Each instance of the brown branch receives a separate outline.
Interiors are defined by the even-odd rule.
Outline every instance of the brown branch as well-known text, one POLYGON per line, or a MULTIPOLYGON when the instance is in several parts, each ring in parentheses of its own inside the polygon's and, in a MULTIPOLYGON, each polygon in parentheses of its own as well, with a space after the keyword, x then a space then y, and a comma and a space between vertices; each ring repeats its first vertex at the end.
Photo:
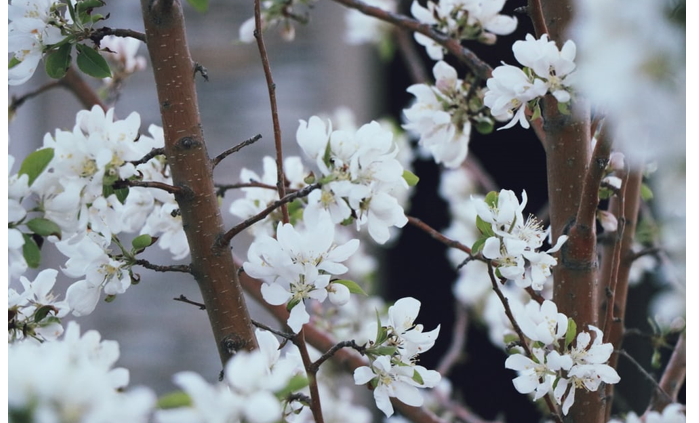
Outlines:
POLYGON ((174 195, 180 195, 184 193, 184 191, 182 188, 170 185, 162 182, 154 181, 125 180, 121 180, 114 183, 114 187, 118 188, 127 187, 139 187, 160 189, 165 191, 174 195))
MULTIPOLYGON (((279 198, 285 198, 285 178, 283 168, 283 159, 282 148, 281 129, 278 114, 276 96, 276 86, 273 79, 269 60, 264 42, 262 27, 260 0, 254 0, 254 13, 255 29, 254 33, 259 51, 267 84, 273 123, 277 170, 277 187, 279 198)), ((283 223, 289 223, 289 216, 286 204, 281 205, 283 223)))
POLYGON ((199 113, 195 83, 192 73, 194 66, 188 47, 181 2, 141 0, 142 12, 148 50, 153 68, 164 133, 166 155, 171 172, 174 186, 183 188, 175 197, 181 212, 183 226, 191 252, 191 269, 200 289, 221 361, 224 365, 238 350, 255 350, 258 346, 237 273, 237 268, 227 246, 222 248, 215 242, 224 231, 223 223, 213 181, 213 171, 207 151, 199 113))
POLYGON ((594 232, 596 224, 596 214, 599 203, 599 189, 607 167, 611 153, 612 142, 608 132, 608 126, 603 129, 595 146, 583 183, 580 202, 575 222, 575 230, 589 232, 594 232))
POLYGON ((415 226, 429 234, 433 238, 441 242, 449 247, 458 249, 471 255, 471 249, 465 245, 455 240, 453 240, 445 236, 435 229, 431 227, 418 218, 411 216, 407 216, 409 223, 415 226))
POLYGON ((205 310, 206 308, 205 304, 193 301, 188 299, 185 295, 182 294, 178 297, 173 298, 173 300, 180 302, 182 302, 193 305, 197 306, 201 310, 205 310))
POLYGON ((649 410, 655 410, 661 412, 668 405, 677 401, 679 392, 685 381, 686 377, 686 363, 687 359, 686 352, 686 332, 682 332, 676 344, 672 355, 663 373, 658 386, 652 397, 649 410))
POLYGON ((165 154, 165 152, 164 148, 154 148, 142 158, 138 160, 130 162, 135 166, 139 166, 138 165, 146 163, 156 156, 165 154))
POLYGON ((358 0, 333 0, 336 2, 350 8, 358 10, 366 15, 371 16, 390 23, 407 30, 420 33, 430 38, 442 46, 470 69, 478 77, 484 80, 488 79, 491 75, 492 71, 491 67, 470 50, 462 46, 459 41, 433 29, 430 25, 423 23, 400 14, 390 12, 377 7, 371 6, 358 0))
POLYGON ((527 10, 528 14, 530 17, 534 26, 537 40, 544 34, 548 34, 548 30, 543 13, 541 2, 541 0, 529 0, 527 10))
POLYGON ((366 348, 362 346, 357 345, 355 341, 351 340, 352 341, 344 341, 339 343, 335 345, 327 351, 320 357, 316 361, 311 364, 310 370, 315 374, 323 363, 329 359, 333 356, 340 350, 344 348, 351 348, 363 355, 366 348))
POLYGON ((172 272, 191 273, 191 269, 189 265, 155 265, 144 259, 137 259, 133 264, 141 266, 147 269, 152 270, 159 272, 172 272))
POLYGON ((296 335, 297 334, 289 333, 285 332, 276 330, 260 322, 253 320, 252 321, 253 325, 257 327, 258 328, 265 330, 274 334, 286 340, 293 340, 293 339, 296 335))
MULTIPOLYGON (((509 305, 509 300, 504 295, 500 289, 494 270, 490 261, 488 261, 488 274, 490 278, 493 289, 503 305, 505 313, 519 339, 521 345, 525 352, 527 357, 531 359, 534 358, 533 353, 528 344, 525 336, 515 318, 509 305)), ((557 423, 563 423, 563 419, 560 415, 556 406, 553 402, 549 394, 547 394, 543 397, 552 416, 557 423)))
POLYGON ((217 242, 218 246, 223 246, 228 245, 235 236, 242 231, 257 222, 261 220, 278 208, 298 198, 306 197, 312 191, 320 187, 320 183, 316 183, 311 185, 307 186, 302 189, 289 194, 280 200, 274 202, 258 214, 247 219, 234 227, 221 236, 217 242))
POLYGON ((214 168, 224 159, 228 156, 237 152, 241 150, 241 149, 254 143, 262 138, 262 134, 258 134, 254 136, 225 151, 221 153, 212 160, 212 167, 214 168))
POLYGON ((453 367, 463 356, 465 350, 466 338, 468 327, 468 310, 462 305, 457 302, 455 305, 456 313, 455 323, 452 333, 452 338, 451 343, 448 349, 437 366, 436 370, 444 377, 448 375, 453 367))
POLYGON ((310 406, 315 423, 322 423, 324 422, 320 397, 317 380, 317 372, 318 368, 314 367, 314 363, 311 361, 304 335, 305 325, 301 329, 301 331, 291 340, 298 348, 308 377, 309 387, 311 398, 310 406))
POLYGON ((64 77, 60 81, 61 86, 71 91, 85 108, 89 109, 96 105, 100 106, 104 110, 108 109, 93 89, 89 86, 75 69, 75 68, 71 66, 64 77))
POLYGON ((17 109, 23 105, 26 101, 43 93, 57 87, 62 86, 61 81, 59 80, 54 80, 43 85, 34 90, 17 97, 13 95, 9 107, 9 114, 12 115, 16 113, 17 109))
MULTIPOLYGON (((257 302, 265 307, 277 320, 281 324, 285 325, 289 317, 289 313, 283 305, 275 306, 268 304, 263 298, 260 289, 262 282, 244 273, 240 275, 240 280, 244 288, 257 302)), ((403 416, 416 423, 447 423, 426 408, 408 406, 391 396, 391 401, 393 405, 403 416)), ((308 324, 304 326, 304 335, 308 343, 320 351, 326 351, 331 349, 339 343, 325 332, 318 328, 308 324)), ((343 367, 347 372, 352 373, 356 368, 369 365, 367 360, 361 356, 355 351, 345 348, 336 351, 332 358, 334 362, 343 367)))
POLYGON ((106 36, 111 35, 124 38, 133 38, 146 43, 146 34, 134 30, 128 29, 114 29, 107 27, 103 27, 93 31, 89 38, 98 46, 100 45, 102 39, 106 36))
POLYGON ((627 352, 623 350, 615 350, 616 354, 623 356, 628 359, 641 374, 656 387, 656 392, 661 395, 666 397, 671 402, 670 396, 663 389, 658 383, 652 375, 646 371, 644 367, 627 352))
MULTIPOLYGON (((234 189, 247 188, 259 188, 277 190, 277 186, 262 183, 258 182, 251 181, 251 182, 240 183, 236 184, 217 184, 216 187, 217 191, 217 195, 224 196, 226 191, 234 189)), ((294 189, 292 192, 296 192, 294 189)))

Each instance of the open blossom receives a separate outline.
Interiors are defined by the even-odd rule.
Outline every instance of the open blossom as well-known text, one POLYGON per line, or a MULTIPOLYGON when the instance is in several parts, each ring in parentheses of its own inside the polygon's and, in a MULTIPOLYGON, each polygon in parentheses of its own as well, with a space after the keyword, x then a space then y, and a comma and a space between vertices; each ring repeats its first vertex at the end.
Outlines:
POLYGON ((404 128, 420 134, 420 144, 427 148, 434 157, 437 163, 443 163, 450 168, 458 167, 466 158, 471 129, 471 124, 465 102, 468 87, 457 76, 456 70, 445 62, 439 60, 432 70, 436 81, 434 86, 423 84, 416 84, 409 87, 407 91, 415 96, 416 100, 411 107, 403 111, 407 120, 404 128))
MULTIPOLYGON (((244 264, 245 271, 251 276, 268 280, 261 288, 263 297, 268 303, 276 305, 287 303, 290 310, 289 325, 295 332, 299 332, 304 324, 309 323, 310 317, 303 301, 311 298, 323 302, 330 292, 332 301, 340 303, 345 302, 343 289, 334 286, 330 280, 332 275, 339 275, 347 272, 347 267, 340 263, 349 258, 359 247, 359 241, 355 239, 351 240, 340 246, 334 244, 334 225, 327 213, 322 213, 319 219, 302 231, 298 231, 290 224, 279 224, 276 239, 262 234, 253 242, 248 251, 248 260, 244 264)), ((306 217, 305 222, 312 221, 306 217)))
POLYGON ((510 122, 500 129, 507 129, 519 122, 524 129, 530 127, 526 114, 530 102, 549 93, 553 95, 559 103, 566 103, 570 101, 571 81, 570 75, 575 69, 576 46, 571 39, 559 50, 554 41, 548 40, 548 35, 544 34, 538 40, 529 33, 524 41, 520 40, 514 43, 513 50, 515 57, 525 69, 505 64, 494 69, 491 77, 487 82, 488 90, 485 95, 484 104, 491 109, 492 115, 501 120, 511 118, 510 122))
MULTIPOLYGON (((432 25, 438 30, 452 37, 462 40, 477 40, 487 44, 495 43, 497 35, 506 35, 511 33, 516 29, 517 23, 516 18, 500 14, 506 0, 487 0, 483 1, 461 0, 441 0, 437 3, 429 0, 424 8, 415 0, 411 6, 411 14, 422 23, 432 25)), ((416 32, 414 35, 417 42, 425 47, 429 56, 434 60, 443 60, 444 49, 431 39, 416 32)))

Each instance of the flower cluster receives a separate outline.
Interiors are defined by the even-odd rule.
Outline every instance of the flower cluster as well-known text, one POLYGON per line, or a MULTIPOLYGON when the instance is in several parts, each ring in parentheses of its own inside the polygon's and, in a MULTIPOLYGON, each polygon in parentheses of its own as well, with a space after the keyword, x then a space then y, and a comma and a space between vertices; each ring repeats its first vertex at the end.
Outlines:
POLYGON ((421 303, 412 297, 399 299, 388 311, 388 318, 385 325, 376 324, 376 339, 369 343, 365 353, 370 359, 371 365, 357 368, 354 373, 355 383, 359 385, 371 383, 374 388, 373 392, 377 407, 389 417, 394 411, 389 398, 394 397, 410 406, 422 406, 423 398, 417 388, 433 388, 441 381, 439 373, 416 364, 418 355, 432 348, 439 333, 439 326, 430 332, 423 332, 423 326, 415 322, 421 303))
MULTIPOLYGON (((428 0, 426 8, 420 5, 418 1, 414 0, 411 7, 411 12, 418 21, 433 26, 450 37, 459 40, 476 40, 488 44, 492 44, 496 42, 497 35, 509 35, 516 29, 517 23, 516 18, 499 14, 506 0, 487 0, 483 1, 461 0, 441 0, 437 3, 428 0)), ((416 32, 414 36, 416 41, 425 47, 428 55, 434 60, 442 60, 444 55, 444 49, 438 44, 426 36, 416 32)))
POLYGON ((332 131, 331 123, 327 126, 320 118, 314 116, 307 122, 302 120, 296 134, 298 143, 309 158, 315 161, 321 173, 317 178, 322 184, 321 189, 313 191, 308 197, 308 204, 306 212, 312 221, 316 221, 320 211, 329 211, 333 223, 346 223, 355 220, 358 228, 366 223, 370 235, 377 243, 385 243, 390 238, 390 226, 403 227, 407 222, 404 211, 396 198, 409 187, 404 177, 404 168, 396 158, 398 150, 393 140, 393 133, 383 128, 379 123, 374 121, 360 127, 357 131, 338 130, 332 131))
POLYGON ((58 43, 64 38, 59 27, 55 25, 55 20, 58 16, 56 10, 56 2, 51 0, 14 0, 8 7, 8 17, 9 21, 8 30, 8 50, 12 55, 9 65, 8 76, 8 85, 20 85, 29 80, 37 68, 47 46, 58 43))
POLYGON ((125 421, 137 423, 147 423, 155 403, 155 394, 144 387, 122 392, 129 380, 129 371, 123 368, 112 368, 119 357, 119 345, 114 341, 102 341, 97 331, 88 331, 81 336, 79 326, 72 321, 68 326, 62 339, 51 342, 38 343, 27 340, 9 345, 8 356, 10 364, 8 378, 8 391, 9 421, 95 421, 110 422, 125 421))
POLYGON ((566 105, 570 100, 571 80, 569 76, 575 68, 576 45, 569 39, 559 51, 554 41, 549 41, 546 33, 537 40, 529 33, 524 41, 518 41, 514 43, 513 50, 515 57, 524 68, 504 64, 494 69, 491 77, 487 82, 488 90, 485 94, 484 103, 495 117, 502 120, 511 119, 510 123, 499 129, 507 129, 519 123, 525 128, 530 128, 525 111, 534 109, 538 111, 538 98, 550 93, 555 97, 559 104, 561 111, 567 113, 566 105))
POLYGON ((589 391, 597 391, 602 383, 612 384, 619 383, 620 377, 613 368, 606 364, 614 350, 612 344, 602 342, 603 333, 597 328, 589 324, 589 332, 582 331, 576 335, 577 328, 574 322, 558 311, 554 303, 547 300, 540 305, 533 300, 523 308, 514 308, 515 318, 525 336, 531 341, 530 349, 533 356, 529 357, 519 353, 512 354, 505 362, 505 367, 517 371, 520 375, 512 381, 518 392, 525 394, 534 393, 534 401, 552 392, 557 403, 562 405, 563 414, 567 414, 574 401, 576 389, 583 388, 589 391))
POLYGON ((473 251, 477 252, 482 251, 483 256, 491 261, 496 268, 496 274, 509 280, 513 280, 519 286, 525 288, 530 286, 536 290, 542 290, 545 282, 551 274, 551 267, 557 265, 557 260, 549 254, 557 252, 567 239, 565 235, 560 236, 552 248, 544 252, 537 250, 542 246, 548 231, 544 229, 536 217, 530 216, 525 220, 522 213, 527 201, 526 191, 522 193, 523 200, 521 205, 513 191, 501 190, 499 194, 491 191, 484 199, 473 199, 478 215, 476 224, 482 235, 474 244, 473 251))
POLYGON ((334 244, 335 226, 326 212, 320 213, 315 221, 309 218, 306 211, 305 221, 314 223, 307 225, 306 230, 297 230, 290 224, 278 224, 276 239, 266 235, 259 235, 248 249, 248 260, 244 264, 244 271, 251 276, 269 281, 262 286, 261 292, 267 302, 274 305, 286 304, 290 314, 287 325, 296 333, 300 331, 303 325, 310 321, 310 316, 306 310, 304 300, 311 299, 323 301, 328 297, 333 304, 342 305, 349 301, 350 293, 349 288, 341 283, 331 281, 331 276, 345 273, 349 269, 341 263, 349 258, 359 247, 359 240, 353 239, 340 246, 334 244))
MULTIPOLYGON (((280 344, 271 333, 257 330, 256 335, 260 349, 252 352, 243 351, 238 353, 228 361, 224 369, 225 382, 212 385, 205 381, 199 374, 192 372, 182 372, 174 375, 174 383, 180 387, 188 397, 187 405, 164 410, 157 411, 155 417, 156 423, 199 422, 224 422, 243 421, 251 423, 268 423, 279 422, 285 412, 284 408, 277 395, 283 392, 289 393, 306 385, 300 384, 295 378, 305 379, 303 372, 303 365, 298 355, 287 353, 284 358, 280 358, 280 344)), ((294 407, 301 407, 295 402, 294 407)))
POLYGON ((417 84, 411 86, 406 90, 415 96, 416 100, 411 107, 403 111, 407 121, 403 128, 419 133, 419 143, 431 153, 437 163, 444 163, 446 167, 453 168, 460 166, 467 156, 472 124, 472 120, 481 132, 486 131, 483 126, 492 126, 492 118, 481 113, 482 105, 479 96, 483 93, 477 89, 471 99, 467 96, 471 89, 470 83, 458 79, 456 70, 445 62, 439 60, 432 69, 435 79, 435 85, 417 84))

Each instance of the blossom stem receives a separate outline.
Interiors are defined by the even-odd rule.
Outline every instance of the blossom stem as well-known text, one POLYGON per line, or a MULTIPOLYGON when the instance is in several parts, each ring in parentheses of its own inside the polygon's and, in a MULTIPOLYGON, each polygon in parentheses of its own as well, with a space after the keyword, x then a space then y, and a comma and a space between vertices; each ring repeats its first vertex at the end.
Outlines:
MULTIPOLYGON (((255 0, 254 5, 255 37, 259 51, 268 88, 273 125, 275 145, 277 170, 277 187, 279 198, 284 198, 285 194, 285 179, 283 169, 283 157, 282 150, 281 129, 279 121, 276 97, 276 86, 273 80, 270 64, 263 37, 260 0, 255 0)), ((289 215, 286 203, 282 203, 281 206, 283 223, 289 223, 289 215)))
POLYGON ((312 191, 320 187, 320 183, 316 183, 311 185, 307 186, 302 189, 289 194, 281 199, 276 201, 256 215, 249 218, 234 227, 227 232, 217 241, 219 246, 224 246, 229 244, 236 235, 253 224, 261 220, 278 208, 298 198, 306 197, 312 191))
POLYGON ((336 2, 350 8, 358 10, 366 15, 371 16, 390 23, 407 30, 420 33, 430 38, 442 46, 453 55, 471 69, 476 76, 484 80, 488 79, 491 75, 492 71, 491 67, 470 50, 462 46, 459 41, 441 33, 435 30, 429 25, 396 13, 389 12, 378 7, 371 6, 359 0, 333 0, 336 2))
POLYGON ((212 167, 214 168, 224 159, 228 156, 237 152, 241 150, 241 149, 254 143, 262 138, 262 134, 258 134, 254 136, 225 151, 221 153, 212 160, 212 167))

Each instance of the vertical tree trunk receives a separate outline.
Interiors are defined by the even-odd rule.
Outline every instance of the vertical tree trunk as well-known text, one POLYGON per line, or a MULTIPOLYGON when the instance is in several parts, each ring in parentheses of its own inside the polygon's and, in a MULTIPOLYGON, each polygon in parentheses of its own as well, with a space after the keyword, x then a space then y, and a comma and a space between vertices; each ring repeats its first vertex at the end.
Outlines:
POLYGON ((213 183, 212 164, 207 152, 199 115, 194 79, 194 64, 188 50, 181 4, 176 0, 142 0, 142 11, 148 48, 153 68, 162 118, 167 159, 170 166, 174 185, 182 191, 175 196, 180 208, 183 225, 191 251, 191 270, 199 285, 208 314, 221 360, 224 364, 236 351, 256 349, 257 345, 250 318, 237 275, 237 270, 228 246, 217 247, 217 239, 225 232, 213 183))

